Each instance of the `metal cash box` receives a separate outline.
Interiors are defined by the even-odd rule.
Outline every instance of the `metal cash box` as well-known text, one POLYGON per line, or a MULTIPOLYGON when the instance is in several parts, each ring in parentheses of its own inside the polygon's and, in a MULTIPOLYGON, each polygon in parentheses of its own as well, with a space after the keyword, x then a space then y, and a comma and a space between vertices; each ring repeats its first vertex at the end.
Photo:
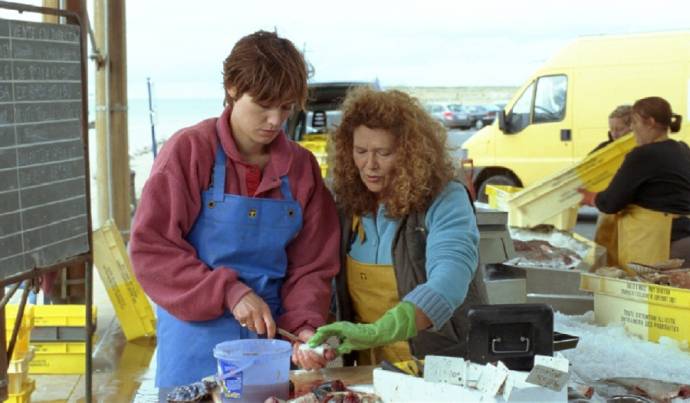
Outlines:
POLYGON ((554 350, 553 310, 547 304, 501 304, 499 305, 482 305, 473 307, 469 310, 467 315, 470 325, 470 329, 467 337, 468 359, 473 362, 482 364, 492 362, 501 361, 509 368, 513 370, 530 370, 533 366, 535 354, 551 356, 554 350))

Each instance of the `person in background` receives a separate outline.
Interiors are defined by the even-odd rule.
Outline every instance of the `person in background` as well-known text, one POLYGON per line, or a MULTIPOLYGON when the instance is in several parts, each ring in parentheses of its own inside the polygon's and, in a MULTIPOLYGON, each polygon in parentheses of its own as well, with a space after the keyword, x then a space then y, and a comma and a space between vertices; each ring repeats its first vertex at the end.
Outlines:
POLYGON ((595 193, 580 189, 584 204, 595 206, 602 212, 615 215, 616 225, 598 229, 597 237, 609 251, 609 265, 617 265, 625 268, 627 263, 632 262, 647 264, 655 264, 673 257, 688 259, 690 255, 690 220, 686 217, 690 212, 690 149, 685 143, 668 138, 668 133, 680 131, 681 117, 672 113, 670 104, 661 97, 648 97, 636 101, 632 108, 632 127, 637 145, 626 157, 607 188, 603 192, 595 193), (605 229, 609 234, 598 234, 605 229))
POLYGON ((468 305, 485 303, 486 297, 481 279, 477 276, 479 235, 471 200, 465 187, 454 180, 455 170, 446 146, 446 130, 428 115, 418 101, 397 90, 381 92, 361 87, 349 93, 343 104, 342 120, 334 136, 334 157, 333 188, 341 214, 341 261, 343 266, 336 280, 338 322, 320 327, 308 344, 313 347, 336 335, 342 343, 336 348, 339 355, 361 349, 356 358, 348 354, 344 363, 373 364, 385 359, 394 362, 432 354, 466 356, 466 336, 468 328, 464 314, 468 305))
MULTIPOLYGON (((601 143, 590 152, 590 154, 610 144, 619 138, 631 132, 632 116, 632 107, 629 105, 620 105, 613 110, 609 115, 608 122, 609 128, 607 140, 601 143)), ((597 218, 595 237, 595 243, 602 245, 609 245, 612 241, 611 236, 617 233, 614 229, 617 225, 616 215, 600 213, 597 218)), ((609 261, 616 261, 616 252, 612 249, 608 251, 609 261)))
POLYGON ((606 146, 621 137, 631 132, 632 108, 630 105, 620 105, 613 110, 609 115, 608 122, 609 128, 608 135, 608 139, 595 147, 590 153, 598 150, 606 146))
MULTIPOLYGON (((317 162, 311 153, 287 139, 281 128, 292 109, 303 107, 307 96, 307 71, 303 57, 290 41, 270 32, 258 31, 239 40, 222 66, 226 108, 218 118, 211 118, 179 131, 168 140, 156 159, 133 221, 130 250, 135 275, 146 292, 158 306, 156 385, 162 389, 194 382, 215 372, 214 346, 222 341, 275 336, 277 326, 296 334, 306 342, 318 327, 326 322, 332 281, 338 270, 339 224, 334 200, 322 180, 317 162)), ((319 368, 327 363, 323 357, 294 348, 293 361, 306 368, 319 368)))

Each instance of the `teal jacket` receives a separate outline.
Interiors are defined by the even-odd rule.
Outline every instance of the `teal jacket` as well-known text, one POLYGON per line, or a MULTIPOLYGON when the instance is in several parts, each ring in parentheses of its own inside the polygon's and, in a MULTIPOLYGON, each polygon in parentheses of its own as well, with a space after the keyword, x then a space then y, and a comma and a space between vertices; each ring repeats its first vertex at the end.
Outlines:
MULTIPOLYGON (((463 186, 456 182, 450 182, 439 196, 435 198, 426 212, 424 222, 427 233, 426 242, 426 282, 418 285, 409 293, 403 296, 403 300, 411 302, 422 310, 432 322, 435 329, 439 329, 451 316, 454 310, 464 301, 468 288, 477 268, 479 235, 473 210, 463 186)), ((380 205, 375 217, 371 214, 364 215, 361 220, 366 235, 363 243, 355 234, 348 254, 356 260, 364 263, 389 265, 393 263, 392 244, 401 220, 388 218, 384 206, 380 205)))
POLYGON ((365 223, 366 236, 369 240, 369 248, 363 246, 368 242, 361 243, 351 231, 351 217, 341 216, 341 261, 343 266, 336 280, 336 297, 337 319, 353 321, 354 315, 347 287, 347 273, 344 267, 347 253, 358 260, 368 263, 393 264, 395 271, 399 295, 421 308, 433 322, 432 328, 421 331, 410 342, 411 353, 419 358, 430 354, 467 357, 466 342, 468 326, 465 314, 472 305, 486 304, 486 294, 481 277, 476 275, 478 263, 478 232, 472 206, 467 193, 461 185, 453 182, 448 185, 425 212, 415 213, 399 220, 379 219, 383 210, 378 211, 375 226, 373 216, 369 216, 370 224, 365 223))

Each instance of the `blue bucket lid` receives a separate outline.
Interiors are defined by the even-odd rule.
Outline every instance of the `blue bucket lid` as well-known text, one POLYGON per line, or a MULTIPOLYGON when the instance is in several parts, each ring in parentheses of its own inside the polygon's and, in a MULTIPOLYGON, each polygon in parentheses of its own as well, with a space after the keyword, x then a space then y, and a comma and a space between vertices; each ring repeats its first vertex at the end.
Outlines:
POLYGON ((222 342, 216 345, 213 350, 213 354, 216 359, 230 360, 244 358, 249 356, 262 357, 268 357, 276 355, 282 355, 291 352, 292 348, 291 344, 287 341, 274 339, 241 339, 222 342))

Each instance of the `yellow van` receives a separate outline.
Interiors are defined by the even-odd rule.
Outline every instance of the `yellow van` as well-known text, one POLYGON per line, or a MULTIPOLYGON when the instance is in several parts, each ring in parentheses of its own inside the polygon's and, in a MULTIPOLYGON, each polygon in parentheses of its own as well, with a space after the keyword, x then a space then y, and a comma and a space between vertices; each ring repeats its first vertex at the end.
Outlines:
POLYGON ((564 48, 535 72, 517 92, 493 124, 480 130, 463 145, 464 166, 472 166, 472 178, 479 199, 486 201, 486 184, 510 185, 526 187, 571 165, 585 156, 598 144, 607 139, 608 115, 617 105, 631 104, 638 99, 649 96, 661 96, 670 102, 675 113, 683 115, 683 128, 672 137, 688 142, 690 138, 690 105, 688 101, 690 90, 690 31, 613 36, 597 36, 580 38, 564 48))

